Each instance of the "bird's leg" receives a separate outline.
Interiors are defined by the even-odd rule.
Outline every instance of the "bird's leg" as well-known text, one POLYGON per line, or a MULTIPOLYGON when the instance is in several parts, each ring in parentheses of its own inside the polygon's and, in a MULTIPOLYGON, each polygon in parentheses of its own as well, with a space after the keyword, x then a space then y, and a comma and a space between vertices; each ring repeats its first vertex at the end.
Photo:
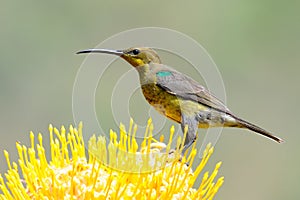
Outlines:
POLYGON ((185 134, 186 128, 184 127, 187 127, 187 131, 186 136, 184 143, 184 147, 182 151, 183 156, 185 152, 193 143, 194 143, 197 137, 196 133, 197 133, 198 126, 198 122, 195 117, 196 116, 189 116, 182 113, 181 119, 182 118, 181 122, 181 126, 183 134, 185 134))

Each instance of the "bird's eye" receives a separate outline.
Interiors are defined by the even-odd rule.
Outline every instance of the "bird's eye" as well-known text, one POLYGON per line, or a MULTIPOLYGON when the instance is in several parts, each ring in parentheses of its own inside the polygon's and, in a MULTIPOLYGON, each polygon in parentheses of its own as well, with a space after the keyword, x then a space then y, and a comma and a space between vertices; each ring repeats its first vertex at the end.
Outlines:
POLYGON ((140 51, 139 49, 135 49, 131 52, 135 55, 137 55, 141 52, 140 51))

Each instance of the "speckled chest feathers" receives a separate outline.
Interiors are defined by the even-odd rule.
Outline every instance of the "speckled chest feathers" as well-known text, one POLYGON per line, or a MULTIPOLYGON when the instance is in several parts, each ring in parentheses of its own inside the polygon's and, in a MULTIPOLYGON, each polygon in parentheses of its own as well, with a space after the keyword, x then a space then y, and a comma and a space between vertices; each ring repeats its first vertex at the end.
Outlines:
POLYGON ((150 84, 146 84, 142 85, 142 91, 145 97, 149 104, 153 106, 158 112, 179 123, 181 122, 181 116, 180 103, 178 98, 174 95, 168 93, 154 83, 148 83, 150 84))

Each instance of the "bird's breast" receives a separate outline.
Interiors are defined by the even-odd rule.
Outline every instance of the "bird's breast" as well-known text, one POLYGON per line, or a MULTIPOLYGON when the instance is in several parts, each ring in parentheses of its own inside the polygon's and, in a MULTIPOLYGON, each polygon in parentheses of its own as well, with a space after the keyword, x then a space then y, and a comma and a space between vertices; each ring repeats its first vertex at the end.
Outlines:
POLYGON ((181 117, 180 102, 178 98, 176 96, 169 93, 158 86, 154 83, 150 83, 152 84, 148 84, 142 85, 142 91, 145 97, 149 104, 153 106, 158 112, 175 121, 179 123, 181 122, 181 117))

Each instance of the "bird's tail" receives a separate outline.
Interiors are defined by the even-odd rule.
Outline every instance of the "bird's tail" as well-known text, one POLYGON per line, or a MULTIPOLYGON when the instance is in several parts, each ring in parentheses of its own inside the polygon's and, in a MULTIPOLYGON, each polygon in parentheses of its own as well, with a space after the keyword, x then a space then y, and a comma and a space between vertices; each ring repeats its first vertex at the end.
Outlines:
POLYGON ((277 142, 280 143, 284 142, 285 141, 280 138, 261 128, 251 123, 239 118, 235 116, 234 117, 240 126, 240 127, 249 129, 250 130, 251 130, 260 134, 277 142))

